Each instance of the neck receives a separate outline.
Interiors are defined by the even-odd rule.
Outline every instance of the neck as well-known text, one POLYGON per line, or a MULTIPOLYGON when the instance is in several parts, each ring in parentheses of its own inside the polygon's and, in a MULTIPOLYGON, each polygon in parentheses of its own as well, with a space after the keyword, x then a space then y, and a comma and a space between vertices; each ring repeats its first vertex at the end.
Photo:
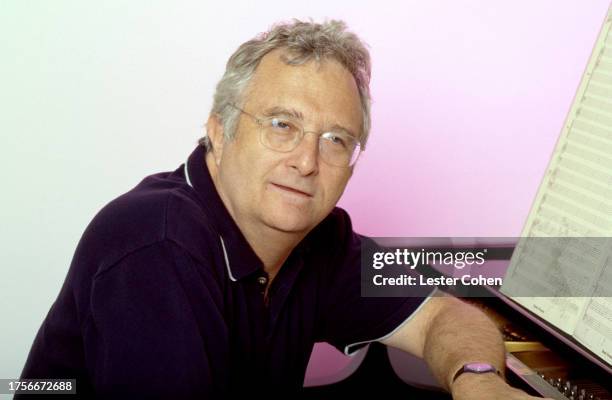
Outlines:
POLYGON ((206 164, 216 189, 223 203, 245 238, 255 253, 263 263, 264 269, 269 277, 269 282, 271 282, 293 250, 305 236, 305 233, 299 232, 284 232, 269 226, 263 223, 254 221, 241 215, 233 210, 219 183, 218 168, 211 154, 206 154, 206 164))

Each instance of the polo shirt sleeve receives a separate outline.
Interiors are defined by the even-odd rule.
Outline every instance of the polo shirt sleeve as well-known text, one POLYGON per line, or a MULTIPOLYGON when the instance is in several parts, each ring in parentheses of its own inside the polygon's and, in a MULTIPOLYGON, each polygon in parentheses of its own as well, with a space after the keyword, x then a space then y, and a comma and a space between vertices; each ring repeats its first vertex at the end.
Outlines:
POLYGON ((93 361, 91 372, 96 392, 105 396, 151 396, 157 398, 176 398, 201 396, 214 398, 221 395, 225 387, 224 363, 228 346, 224 341, 227 336, 226 327, 215 300, 213 290, 203 282, 198 266, 193 258, 175 243, 164 240, 133 252, 95 276, 91 296, 91 322, 85 332, 85 345, 88 356, 93 361), (194 307, 207 308, 196 310, 207 314, 206 326, 201 326, 194 316, 194 307))
POLYGON ((416 289, 413 297, 361 297, 361 248, 371 247, 366 251, 371 252, 373 247, 379 247, 372 240, 353 232, 348 214, 343 209, 334 209, 337 236, 332 240, 335 244, 331 264, 326 269, 329 274, 326 279, 322 309, 323 329, 323 340, 331 344, 346 355, 351 355, 368 343, 386 338, 413 316, 429 297, 433 290, 416 289))

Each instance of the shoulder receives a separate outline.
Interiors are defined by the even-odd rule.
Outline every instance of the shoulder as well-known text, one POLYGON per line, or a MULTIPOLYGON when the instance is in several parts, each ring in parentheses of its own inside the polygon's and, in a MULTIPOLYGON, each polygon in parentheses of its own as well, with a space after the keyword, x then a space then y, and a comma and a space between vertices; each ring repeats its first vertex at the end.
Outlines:
POLYGON ((113 265, 126 256, 160 242, 171 241, 188 251, 197 247, 192 244, 198 240, 201 246, 202 240, 212 236, 212 229, 196 197, 183 178, 174 173, 165 172, 148 176, 132 189, 106 204, 94 217, 85 230, 77 248, 74 261, 85 260, 93 261, 97 268, 94 272, 101 272, 113 265))
POLYGON ((346 238, 352 234, 353 234, 351 220, 349 214, 343 209, 339 207, 335 207, 326 218, 316 227, 312 231, 309 236, 313 239, 327 239, 333 236, 337 240, 346 238))
POLYGON ((350 216, 344 209, 336 207, 309 235, 304 246, 307 250, 310 257, 315 260, 315 265, 319 265, 323 278, 329 281, 345 282, 359 277, 363 257, 376 251, 380 247, 372 238, 365 236, 354 231, 350 216))
POLYGON ((309 236, 309 242, 319 248, 332 248, 336 250, 337 255, 354 255, 360 253, 361 247, 365 242, 369 245, 374 242, 367 237, 355 232, 353 229, 352 221, 347 211, 339 207, 335 207, 329 215, 313 230, 309 236))
POLYGON ((336 207, 332 211, 309 235, 305 241, 304 247, 307 249, 307 253, 314 264, 319 266, 320 273, 325 281, 337 280, 340 275, 353 274, 356 267, 358 271, 363 242, 366 238, 354 232, 349 214, 342 208, 336 207))

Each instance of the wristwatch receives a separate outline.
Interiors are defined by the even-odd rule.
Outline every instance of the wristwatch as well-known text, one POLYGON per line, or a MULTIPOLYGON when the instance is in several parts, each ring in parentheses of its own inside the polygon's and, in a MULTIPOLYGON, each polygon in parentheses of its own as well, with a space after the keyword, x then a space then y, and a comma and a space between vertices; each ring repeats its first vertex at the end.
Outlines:
POLYGON ((453 378, 452 383, 454 383, 458 377, 464 373, 473 373, 480 374, 489 373, 493 372, 500 376, 501 376, 501 372, 497 370, 495 366, 487 363, 474 362, 472 363, 468 363, 464 365, 456 373, 453 378))

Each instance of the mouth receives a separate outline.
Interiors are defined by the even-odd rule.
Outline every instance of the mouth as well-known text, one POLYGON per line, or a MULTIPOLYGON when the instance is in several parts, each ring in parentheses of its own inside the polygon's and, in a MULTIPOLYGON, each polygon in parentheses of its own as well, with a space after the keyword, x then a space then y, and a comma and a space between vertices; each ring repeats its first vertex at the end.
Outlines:
POLYGON ((309 198, 313 197, 313 195, 311 194, 295 188, 278 184, 274 183, 271 183, 271 185, 278 189, 283 190, 287 192, 303 196, 309 198))

